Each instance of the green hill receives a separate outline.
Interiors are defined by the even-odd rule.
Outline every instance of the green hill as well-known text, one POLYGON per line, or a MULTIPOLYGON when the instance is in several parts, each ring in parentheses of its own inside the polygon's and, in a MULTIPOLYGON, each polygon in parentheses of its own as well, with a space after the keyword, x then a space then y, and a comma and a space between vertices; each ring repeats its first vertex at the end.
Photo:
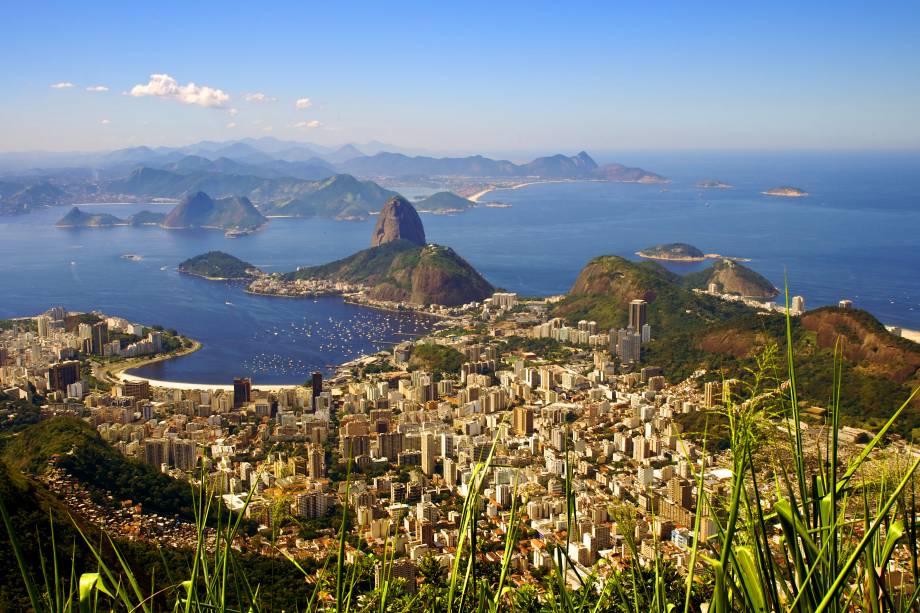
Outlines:
POLYGON ((12 467, 30 474, 40 474, 46 469, 52 457, 58 457, 58 464, 91 490, 111 492, 118 500, 132 500, 147 509, 167 515, 177 514, 193 521, 191 489, 188 485, 161 473, 155 468, 126 457, 107 444, 91 426, 78 418, 58 417, 28 427, 3 445, 0 457, 12 467))
MULTIPOLYGON (((628 301, 638 298, 648 301, 648 316, 654 339, 644 347, 643 363, 661 366, 671 381, 681 381, 700 368, 710 371, 710 380, 735 377, 751 383, 758 357, 770 346, 778 348, 777 361, 785 360, 785 316, 761 313, 747 306, 690 291, 684 279, 651 262, 635 263, 613 255, 593 259, 582 271, 568 296, 556 306, 554 314, 575 322, 581 319, 596 320, 601 328, 621 327, 627 322, 628 301)), ((834 348, 839 343, 843 359, 842 410, 846 424, 876 428, 920 385, 920 345, 891 335, 876 319, 866 312, 824 307, 792 319, 796 371, 801 399, 826 408, 833 396, 834 348)), ((920 436, 920 398, 914 400, 915 409, 900 419, 895 429, 902 435, 920 436)), ((777 372, 785 372, 785 362, 776 364, 777 372)))
POLYGON ((422 305, 435 304, 453 306, 473 301, 480 301, 492 294, 495 290, 478 272, 450 248, 434 245, 420 246, 405 240, 396 240, 355 253, 348 257, 325 265, 303 268, 286 276, 290 279, 320 278, 350 282, 370 286, 369 297, 380 300, 399 301, 422 305))
POLYGON ((779 293, 778 289, 763 276, 749 268, 735 261, 727 259, 723 259, 716 262, 710 267, 702 271, 686 274, 682 280, 686 287, 706 290, 712 282, 719 286, 719 292, 755 298, 773 298, 779 293))
POLYGON ((250 279, 260 275, 261 271, 253 265, 229 254, 219 251, 211 251, 183 261, 177 269, 181 272, 210 279, 221 280, 237 280, 250 279))
POLYGON ((672 328, 694 328, 712 323, 747 311, 747 307, 708 296, 697 295, 680 286, 680 276, 653 262, 633 262, 617 256, 601 256, 590 261, 581 272, 569 294, 555 307, 555 314, 573 321, 584 319, 596 321, 601 328, 622 327, 627 323, 628 303, 636 298, 648 301, 649 320, 657 336, 672 328))

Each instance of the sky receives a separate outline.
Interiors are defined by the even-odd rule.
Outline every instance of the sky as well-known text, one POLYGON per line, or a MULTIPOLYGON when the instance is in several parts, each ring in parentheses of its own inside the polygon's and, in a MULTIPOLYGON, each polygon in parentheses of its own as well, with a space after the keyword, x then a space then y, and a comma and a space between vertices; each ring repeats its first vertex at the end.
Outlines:
POLYGON ((665 150, 841 150, 920 149, 920 3, 854 2, 528 2, 524 3, 304 2, 19 2, 6 6, 0 48, 0 151, 110 149, 140 145, 181 145, 197 141, 266 136, 331 145, 376 140, 434 152, 559 151, 634 149, 665 150))

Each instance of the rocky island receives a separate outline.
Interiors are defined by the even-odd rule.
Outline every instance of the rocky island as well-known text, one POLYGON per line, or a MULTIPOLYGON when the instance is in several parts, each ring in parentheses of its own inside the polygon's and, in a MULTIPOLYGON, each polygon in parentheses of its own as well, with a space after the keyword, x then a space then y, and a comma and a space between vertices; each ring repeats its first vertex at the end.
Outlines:
POLYGON ((178 267, 179 272, 196 276, 211 280, 251 280, 264 274, 259 268, 232 255, 219 251, 211 251, 183 261, 178 267))
POLYGON ((781 186, 766 190, 761 192, 763 195, 779 197, 805 197, 809 195, 809 193, 799 188, 787 186, 781 186))
POLYGON ((224 230, 235 235, 241 235, 257 231, 268 221, 246 197, 232 197, 213 199, 207 194, 199 191, 186 196, 167 214, 153 212, 145 210, 123 219, 107 213, 88 213, 75 206, 67 214, 56 223, 56 227, 67 228, 83 227, 88 228, 106 228, 118 226, 126 226, 157 225, 166 229, 190 229, 195 228, 224 230))
POLYGON ((442 191, 431 195, 416 202, 414 206, 418 211, 441 214, 459 213, 474 206, 473 202, 450 191, 442 191))
POLYGON ((696 183, 696 187, 706 189, 730 189, 735 187, 731 185, 718 180, 712 179, 708 179, 706 180, 702 180, 696 183))
POLYGON ((671 243, 667 244, 661 244, 635 252, 640 257, 648 259, 671 261, 698 262, 713 256, 705 254, 697 248, 691 245, 683 243, 671 243))
POLYGON ((162 224, 163 228, 174 229, 192 229, 192 228, 251 231, 261 228, 267 220, 247 197, 232 197, 213 199, 206 193, 200 191, 185 196, 180 203, 169 212, 162 224))
POLYGON ((61 228, 104 228, 120 226, 159 225, 165 218, 165 214, 143 211, 124 219, 108 213, 88 213, 75 206, 54 225, 61 228))

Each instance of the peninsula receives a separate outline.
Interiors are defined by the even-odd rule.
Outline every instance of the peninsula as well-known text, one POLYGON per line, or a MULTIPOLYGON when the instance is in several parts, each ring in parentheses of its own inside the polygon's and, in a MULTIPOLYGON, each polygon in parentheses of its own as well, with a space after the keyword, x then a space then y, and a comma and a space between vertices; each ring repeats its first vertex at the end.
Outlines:
POLYGON ((386 203, 372 233, 371 247, 339 260, 321 266, 305 267, 284 275, 272 274, 255 280, 247 290, 253 293, 292 296, 311 296, 327 294, 346 294, 361 302, 418 307, 437 305, 451 307, 481 301, 493 294, 495 288, 467 262, 449 247, 427 244, 421 220, 413 206, 402 197, 396 196, 386 203))

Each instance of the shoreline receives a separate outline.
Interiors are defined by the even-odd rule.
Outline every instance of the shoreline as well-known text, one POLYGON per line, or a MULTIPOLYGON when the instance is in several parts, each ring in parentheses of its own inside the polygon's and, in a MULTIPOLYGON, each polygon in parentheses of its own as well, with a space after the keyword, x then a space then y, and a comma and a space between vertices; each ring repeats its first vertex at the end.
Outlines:
POLYGON ((167 354, 163 354, 147 358, 134 359, 132 363, 126 364, 117 362, 103 365, 100 370, 100 374, 104 380, 114 383, 122 381, 122 377, 126 376, 137 377, 138 380, 146 378, 127 374, 126 371, 132 369, 141 368, 149 365, 182 357, 192 354, 203 348, 203 344, 200 341, 183 336, 179 336, 184 340, 188 340, 192 343, 192 347, 185 347, 175 352, 167 354))
MULTIPOLYGON (((113 383, 147 381, 151 386, 166 389, 195 390, 233 390, 233 384, 218 384, 162 380, 126 373, 130 369, 139 368, 147 365, 190 355, 203 347, 202 343, 193 339, 188 339, 193 342, 193 346, 178 352, 143 361, 143 363, 103 373, 106 379, 113 383)), ((920 345, 920 330, 907 329, 896 326, 883 324, 886 330, 900 329, 900 337, 920 345)), ((262 385, 254 383, 252 388, 269 391, 281 391, 294 388, 302 387, 303 383, 277 384, 266 384, 262 385)), ((374 306, 348 300, 343 298, 344 302, 375 309, 403 313, 407 311, 381 306, 374 306)), ((370 356, 362 355, 334 366, 335 370, 347 367, 357 361, 370 356)), ((419 314, 423 314, 442 319, 454 319, 453 317, 430 313, 410 311, 419 314)), ((418 336, 415 340, 429 336, 430 332, 418 336)), ((25 317, 21 319, 33 319, 33 317, 25 317)))

